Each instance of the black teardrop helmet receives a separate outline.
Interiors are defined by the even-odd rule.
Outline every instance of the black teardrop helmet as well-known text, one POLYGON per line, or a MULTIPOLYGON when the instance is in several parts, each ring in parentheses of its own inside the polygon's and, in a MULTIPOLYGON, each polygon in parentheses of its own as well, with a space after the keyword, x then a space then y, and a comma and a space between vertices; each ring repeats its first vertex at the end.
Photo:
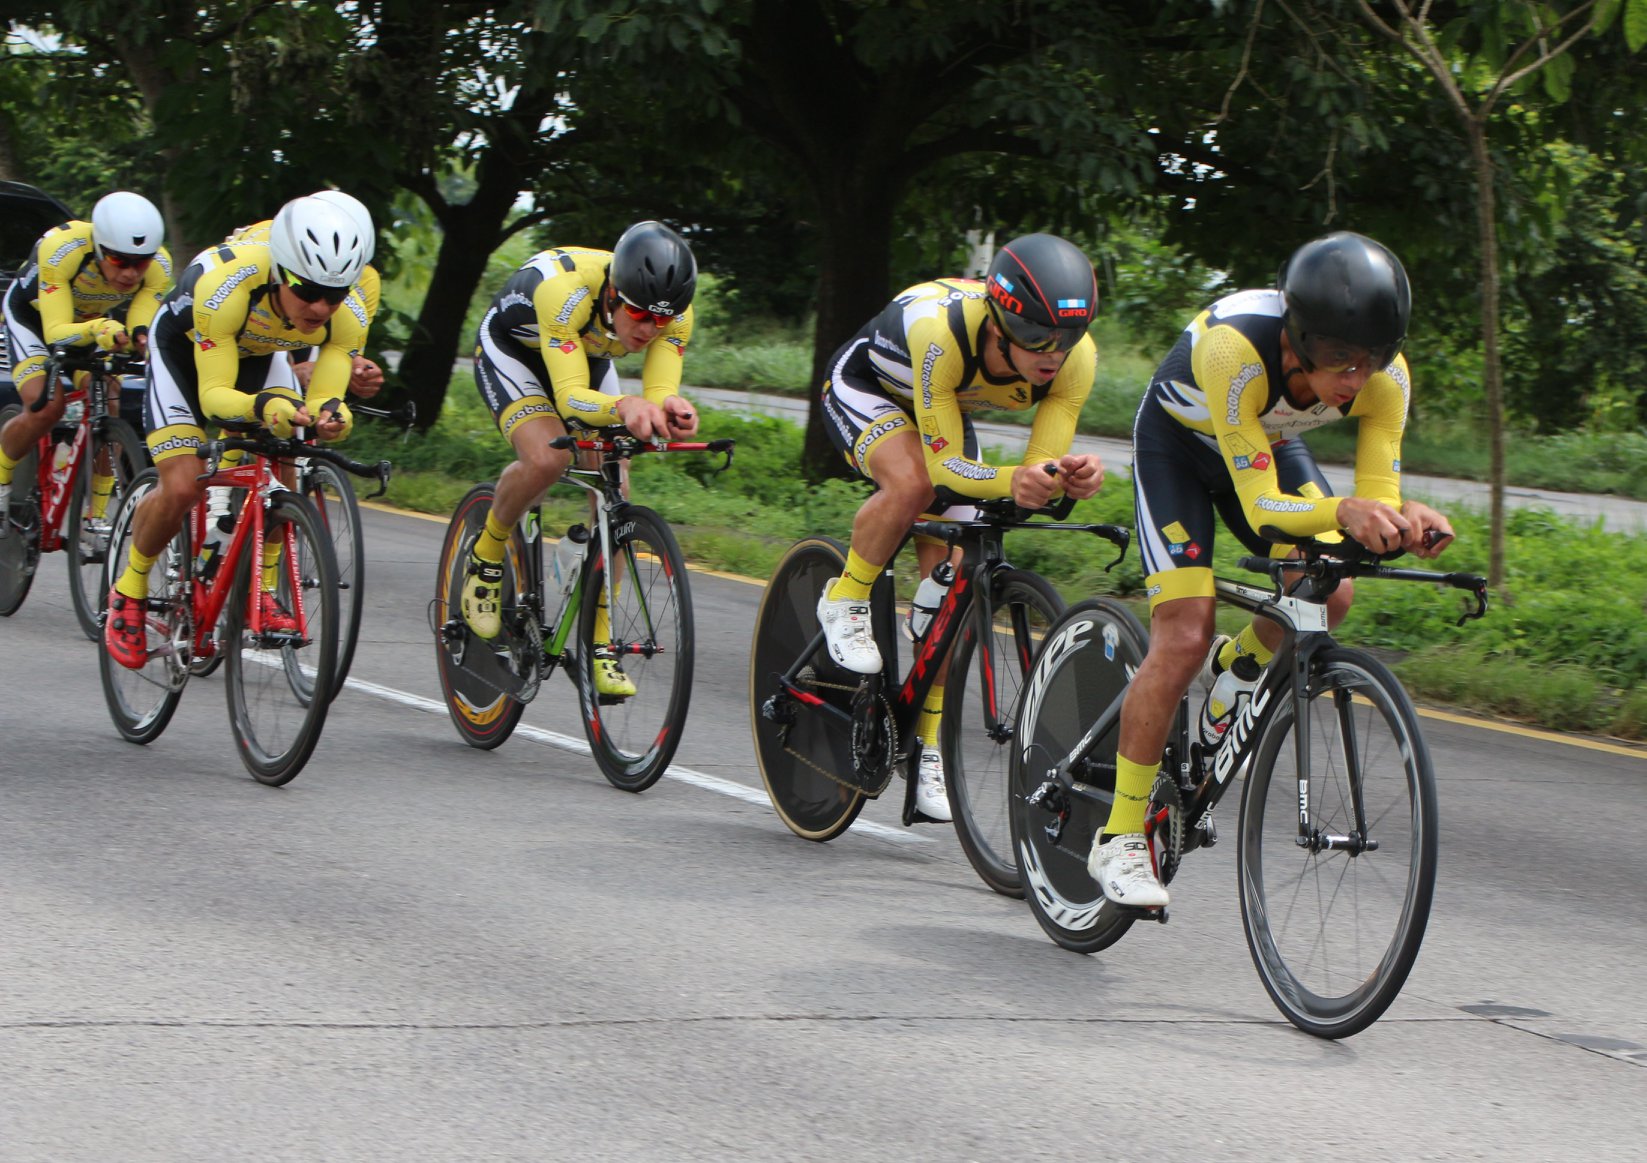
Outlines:
POLYGON ((615 246, 608 273, 609 280, 618 297, 633 307, 659 316, 674 317, 684 312, 691 303, 695 290, 697 267, 690 248, 678 234, 660 222, 648 220, 634 224, 624 232, 615 246))
POLYGON ((1080 341, 1096 314, 1098 302, 1097 283, 1093 266, 1079 248, 1057 236, 1037 232, 1012 240, 997 251, 988 269, 986 279, 989 310, 1004 340, 1030 351, 1068 351, 1080 341))
POLYGON ((1355 362, 1347 348, 1370 354, 1370 365, 1380 370, 1391 363, 1404 345, 1410 317, 1411 299, 1409 280, 1400 262, 1387 247, 1361 234, 1345 231, 1328 234, 1303 245, 1282 265, 1277 283, 1285 298, 1283 321, 1293 349, 1308 370, 1334 362, 1355 362))

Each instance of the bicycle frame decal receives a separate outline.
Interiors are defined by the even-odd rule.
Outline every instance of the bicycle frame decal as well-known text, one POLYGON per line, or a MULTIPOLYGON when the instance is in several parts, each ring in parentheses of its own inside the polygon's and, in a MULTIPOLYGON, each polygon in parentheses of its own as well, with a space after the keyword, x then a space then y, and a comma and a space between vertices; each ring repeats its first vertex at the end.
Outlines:
POLYGON ((955 613, 962 603, 962 595, 967 593, 970 583, 967 578, 958 576, 954 580, 944 601, 928 629, 920 652, 913 663, 908 677, 899 692, 899 703, 903 705, 912 704, 915 700, 917 680, 925 679, 941 658, 947 655, 951 628, 955 621, 955 613))
POLYGON ((1274 690, 1267 684, 1263 684, 1253 694, 1232 723, 1225 738, 1215 754, 1213 775, 1218 784, 1223 785, 1238 765, 1238 761, 1254 724, 1268 706, 1274 690))

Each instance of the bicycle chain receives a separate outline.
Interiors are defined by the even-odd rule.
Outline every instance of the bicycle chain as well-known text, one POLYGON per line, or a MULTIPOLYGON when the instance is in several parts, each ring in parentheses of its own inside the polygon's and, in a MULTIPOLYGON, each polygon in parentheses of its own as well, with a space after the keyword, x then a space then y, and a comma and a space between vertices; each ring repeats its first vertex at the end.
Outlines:
MULTIPOLYGON (((889 765, 886 777, 877 789, 870 789, 840 776, 833 771, 823 767, 810 758, 791 747, 785 742, 783 746, 784 752, 824 777, 851 791, 875 798, 882 794, 890 783, 896 764, 889 765)), ((825 682, 817 678, 814 672, 810 680, 803 684, 810 690, 822 689, 853 693, 859 689, 859 684, 842 684, 825 682)), ((891 754, 897 755, 897 736, 896 725, 888 709, 883 709, 887 730, 891 740, 891 754)), ((880 701, 886 707, 885 698, 880 701)))

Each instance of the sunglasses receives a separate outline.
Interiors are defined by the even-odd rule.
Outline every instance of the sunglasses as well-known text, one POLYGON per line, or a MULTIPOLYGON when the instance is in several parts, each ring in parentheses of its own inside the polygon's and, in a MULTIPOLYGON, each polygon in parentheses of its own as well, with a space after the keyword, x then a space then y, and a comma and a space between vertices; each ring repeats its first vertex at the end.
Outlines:
POLYGON ((660 328, 666 328, 675 321, 675 316, 657 314, 635 306, 625 301, 619 301, 623 309, 632 319, 638 322, 650 321, 660 328))
POLYGON ((154 255, 134 255, 106 249, 102 249, 101 258, 116 268, 138 270, 144 270, 154 259, 154 255))
POLYGON ((1332 375, 1344 375, 1363 371, 1376 372, 1388 366, 1400 351, 1402 344, 1396 343, 1376 351, 1351 346, 1329 338, 1305 337, 1302 355, 1308 369, 1332 375))
POLYGON ((292 293, 302 301, 307 303, 324 302, 335 307, 346 299, 352 288, 350 286, 332 287, 307 280, 286 271, 286 282, 292 293))

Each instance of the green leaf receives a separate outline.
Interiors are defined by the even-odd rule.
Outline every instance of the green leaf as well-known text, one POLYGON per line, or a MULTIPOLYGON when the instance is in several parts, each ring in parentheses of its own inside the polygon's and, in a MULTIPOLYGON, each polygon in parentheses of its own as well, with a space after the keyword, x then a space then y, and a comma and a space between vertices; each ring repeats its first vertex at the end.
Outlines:
POLYGON ((1552 100, 1558 103, 1565 103, 1571 95, 1571 80, 1576 66, 1570 54, 1564 54, 1549 60, 1542 70, 1545 91, 1552 100))
POLYGON ((1626 45, 1632 53, 1639 51, 1647 41, 1647 0, 1626 0, 1623 23, 1626 45))

